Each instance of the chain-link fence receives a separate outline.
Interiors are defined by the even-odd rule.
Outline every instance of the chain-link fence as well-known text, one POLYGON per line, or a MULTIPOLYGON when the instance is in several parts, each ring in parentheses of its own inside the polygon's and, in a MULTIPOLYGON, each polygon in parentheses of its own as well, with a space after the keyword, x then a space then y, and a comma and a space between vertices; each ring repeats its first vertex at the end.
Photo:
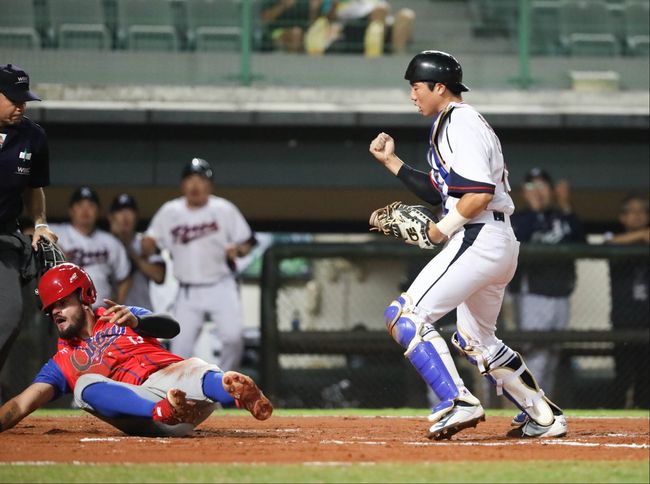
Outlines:
MULTIPOLYGON (((431 397, 417 374, 402 355, 403 351, 384 328, 383 309, 403 291, 433 254, 400 244, 382 243, 358 244, 284 244, 272 246, 265 254, 261 286, 262 302, 261 376, 264 387, 281 407, 374 407, 427 406, 431 397), (299 271, 282 271, 281 264, 291 260, 298 263, 299 271)), ((497 335, 513 348, 521 351, 547 392, 559 405, 574 408, 595 408, 648 407, 648 247, 623 247, 582 245, 548 246, 522 246, 519 264, 568 265, 575 270, 575 287, 564 300, 569 311, 564 322, 560 316, 550 318, 555 325, 524 330, 519 323, 529 315, 528 292, 510 287, 499 319, 497 335)), ((460 373, 470 388, 490 406, 502 405, 493 390, 468 361, 455 356, 460 373)), ((544 320, 558 302, 553 297, 536 302, 540 320, 544 320)), ((455 316, 453 311, 440 321, 440 332, 448 340, 454 330, 455 316)))

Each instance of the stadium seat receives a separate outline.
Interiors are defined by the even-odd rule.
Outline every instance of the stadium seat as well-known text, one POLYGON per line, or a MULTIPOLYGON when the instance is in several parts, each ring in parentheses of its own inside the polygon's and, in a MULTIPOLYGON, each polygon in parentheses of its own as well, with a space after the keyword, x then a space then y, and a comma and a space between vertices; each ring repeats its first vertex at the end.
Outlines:
POLYGON ((482 35, 491 36, 498 35, 513 36, 516 31, 518 11, 518 0, 470 0, 469 6, 473 19, 473 30, 476 35, 482 35))
POLYGON ((34 10, 34 6, 31 0, 0 0, 0 46, 4 47, 19 48, 30 48, 32 49, 41 47, 41 38, 36 28, 36 19, 34 10))
POLYGON ((118 21, 117 34, 118 46, 130 50, 169 50, 176 51, 179 47, 179 42, 173 16, 170 0, 118 0, 117 9, 118 21))
POLYGON ((559 13, 561 0, 534 0, 531 5, 531 53, 535 54, 550 55, 557 54, 559 50, 559 13))
POLYGON ((620 51, 619 44, 616 38, 608 5, 604 0, 565 0, 560 9, 560 40, 568 55, 618 55, 620 51))
POLYGON ((627 51, 630 55, 648 56, 650 52, 650 26, 649 22, 650 8, 650 2, 647 0, 629 0, 624 7, 625 40, 627 51))
POLYGON ((105 22, 102 0, 49 0, 49 14, 50 24, 48 30, 48 36, 52 44, 61 48, 74 48, 107 49, 111 48, 110 34, 105 22))
POLYGON ((186 37, 189 48, 201 51, 226 49, 235 50, 239 48, 241 40, 241 0, 186 0, 187 10, 187 26, 186 37))

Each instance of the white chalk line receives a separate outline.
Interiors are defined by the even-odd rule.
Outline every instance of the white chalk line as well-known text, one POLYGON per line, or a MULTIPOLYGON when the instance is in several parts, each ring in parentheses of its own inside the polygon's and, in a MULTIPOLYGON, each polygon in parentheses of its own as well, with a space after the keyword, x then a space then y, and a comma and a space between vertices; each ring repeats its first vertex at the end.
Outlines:
MULTIPOLYGON (((649 449, 650 445, 646 444, 623 444, 571 441, 556 439, 546 439, 544 440, 531 440, 507 442, 432 442, 410 441, 403 442, 404 445, 421 446, 466 446, 489 447, 494 447, 541 444, 547 446, 567 446, 590 447, 624 448, 639 449, 649 449)), ((322 440, 319 444, 328 445, 349 445, 353 444, 370 445, 387 445, 386 441, 354 441, 332 440, 322 440)))

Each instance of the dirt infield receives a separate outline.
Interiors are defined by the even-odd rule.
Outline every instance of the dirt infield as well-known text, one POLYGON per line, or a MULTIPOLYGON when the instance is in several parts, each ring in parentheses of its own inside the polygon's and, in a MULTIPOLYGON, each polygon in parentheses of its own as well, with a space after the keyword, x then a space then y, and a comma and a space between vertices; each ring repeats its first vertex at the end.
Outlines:
POLYGON ((533 440, 513 439, 504 436, 509 427, 509 418, 491 417, 475 429, 469 429, 458 434, 451 441, 431 442, 425 436, 427 422, 424 418, 374 417, 274 417, 264 422, 257 422, 249 417, 229 416, 213 416, 200 426, 191 438, 151 438, 129 437, 93 417, 84 415, 79 417, 29 417, 14 428, 0 435, 0 462, 155 463, 215 463, 219 462, 256 463, 434 461, 483 460, 640 460, 649 458, 649 420, 645 418, 568 418, 570 434, 562 439, 533 440))

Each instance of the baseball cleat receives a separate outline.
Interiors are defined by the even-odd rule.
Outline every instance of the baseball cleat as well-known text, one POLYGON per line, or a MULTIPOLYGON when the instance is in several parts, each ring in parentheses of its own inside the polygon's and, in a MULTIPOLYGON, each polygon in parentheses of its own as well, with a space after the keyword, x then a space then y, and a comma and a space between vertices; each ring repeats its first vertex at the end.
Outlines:
POLYGON ((521 438, 538 438, 561 437, 566 436, 568 428, 565 416, 564 415, 557 415, 551 425, 545 426, 537 424, 534 420, 530 419, 519 428, 511 429, 507 434, 508 437, 521 438))
POLYGON ((485 421, 485 413, 482 405, 472 405, 462 401, 458 401, 452 410, 436 423, 430 427, 427 437, 433 440, 438 440, 449 439, 458 432, 467 428, 475 428, 480 421, 485 421))
POLYGON ((511 422, 511 426, 514 427, 518 428, 524 425, 530 418, 527 413, 522 411, 513 418, 511 422))
POLYGON ((153 409, 152 417, 154 421, 160 422, 169 425, 176 425, 180 423, 193 423, 200 417, 201 410, 194 401, 187 400, 185 392, 178 389, 169 389, 165 398, 156 403, 153 409))
POLYGON ((273 407, 270 401, 264 395, 251 378, 238 372, 228 371, 223 374, 222 381, 223 387, 235 400, 237 406, 245 408, 258 420, 265 420, 269 418, 273 411, 273 407))

